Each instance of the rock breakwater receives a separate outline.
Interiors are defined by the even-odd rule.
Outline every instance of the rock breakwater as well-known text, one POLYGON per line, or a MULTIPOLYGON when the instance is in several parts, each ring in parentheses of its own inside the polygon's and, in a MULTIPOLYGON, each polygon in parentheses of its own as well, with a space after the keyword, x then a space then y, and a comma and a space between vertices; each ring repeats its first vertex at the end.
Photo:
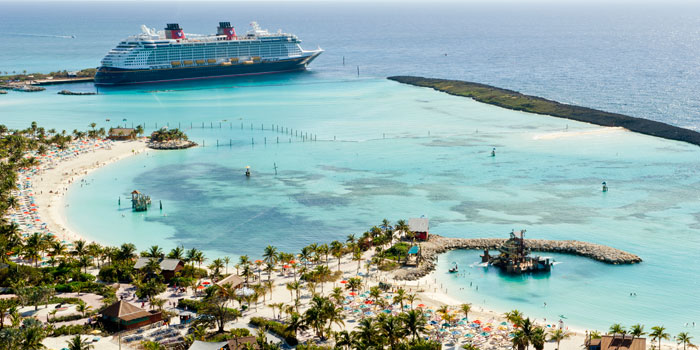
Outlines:
POLYGON ((75 92, 67 90, 62 90, 57 93, 57 94, 64 95, 95 95, 98 93, 94 92, 75 92))
MULTIPOLYGON (((428 241, 421 243, 422 260, 419 266, 397 270, 394 274, 394 278, 398 280, 415 280, 428 274, 435 269, 435 262, 438 255, 454 249, 470 249, 475 250, 494 249, 500 246, 507 239, 491 238, 448 238, 437 235, 431 235, 428 241)), ((586 257, 608 264, 618 265, 639 263, 643 260, 639 256, 611 247, 594 243, 572 240, 555 240, 525 239, 526 244, 532 251, 541 252, 551 252, 576 255, 586 257)))
POLYGON ((173 140, 169 141, 162 141, 164 142, 152 141, 148 142, 147 146, 150 148, 160 150, 169 150, 184 149, 193 147, 198 145, 195 142, 187 140, 173 140))

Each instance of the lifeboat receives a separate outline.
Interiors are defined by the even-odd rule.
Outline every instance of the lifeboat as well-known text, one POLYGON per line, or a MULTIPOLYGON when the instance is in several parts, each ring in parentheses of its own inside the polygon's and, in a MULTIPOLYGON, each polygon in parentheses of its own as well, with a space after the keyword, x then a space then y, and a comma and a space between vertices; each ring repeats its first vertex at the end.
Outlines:
POLYGON ((241 62, 245 65, 249 65, 254 64, 254 61, 250 60, 246 61, 241 62))
POLYGON ((261 61, 261 57, 259 56, 255 56, 251 58, 253 59, 252 60, 255 62, 259 62, 261 61))
POLYGON ((171 61, 171 65, 174 66, 180 66, 181 64, 181 62, 179 61, 171 61))
POLYGON ((208 58, 207 63, 215 63, 216 61, 216 59, 209 59, 208 58))
POLYGON ((237 58, 230 58, 230 62, 233 63, 238 63, 239 59, 237 58))
POLYGON ((203 59, 199 59, 195 61, 197 62, 195 63, 200 64, 204 64, 205 61, 203 59))
POLYGON ((193 61, 190 60, 186 60, 182 62, 184 63, 182 64, 189 65, 193 64, 193 61))

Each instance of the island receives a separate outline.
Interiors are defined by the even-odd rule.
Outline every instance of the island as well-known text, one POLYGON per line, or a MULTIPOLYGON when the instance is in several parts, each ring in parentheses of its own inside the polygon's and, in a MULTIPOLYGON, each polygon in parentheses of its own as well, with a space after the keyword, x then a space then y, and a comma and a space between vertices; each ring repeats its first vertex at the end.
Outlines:
POLYGON ((177 128, 173 129, 162 128, 162 129, 156 131, 151 134, 150 139, 148 143, 148 147, 153 149, 164 150, 184 149, 196 146, 195 142, 188 140, 187 135, 177 128))
POLYGON ((422 87, 427 87, 456 96, 469 97, 479 102, 485 103, 508 109, 557 117, 609 127, 621 127, 634 132, 672 140, 681 141, 700 146, 700 133, 695 131, 674 126, 661 122, 614 113, 607 112, 590 108, 566 104, 539 97, 523 94, 519 92, 478 83, 456 80, 438 79, 413 76, 392 76, 387 79, 402 83, 422 87))

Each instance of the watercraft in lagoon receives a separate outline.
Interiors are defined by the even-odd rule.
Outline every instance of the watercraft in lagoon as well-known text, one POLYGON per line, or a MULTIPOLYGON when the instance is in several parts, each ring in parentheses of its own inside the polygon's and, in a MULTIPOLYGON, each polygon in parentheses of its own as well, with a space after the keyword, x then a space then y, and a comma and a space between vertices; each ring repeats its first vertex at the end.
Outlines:
POLYGON ((123 40, 103 58, 95 76, 95 85, 116 85, 163 82, 288 72, 304 70, 324 50, 303 50, 300 45, 300 41, 295 35, 281 32, 271 33, 260 28, 256 22, 251 23, 252 29, 243 36, 237 36, 234 27, 228 22, 220 22, 215 35, 200 35, 187 33, 176 23, 168 24, 162 32, 141 25, 142 33, 123 40))

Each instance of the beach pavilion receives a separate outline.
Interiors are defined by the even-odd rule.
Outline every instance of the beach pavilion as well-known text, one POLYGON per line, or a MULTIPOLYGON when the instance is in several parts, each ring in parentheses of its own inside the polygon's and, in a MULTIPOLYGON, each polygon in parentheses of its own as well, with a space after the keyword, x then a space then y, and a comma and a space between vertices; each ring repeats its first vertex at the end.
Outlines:
POLYGON ((416 239, 424 241, 428 240, 429 230, 429 218, 410 218, 408 221, 408 226, 410 231, 414 234, 416 239))
POLYGON ((101 317, 105 327, 117 330, 128 330, 137 328, 151 324, 162 320, 162 314, 159 312, 147 311, 127 302, 123 300, 119 300, 106 308, 100 312, 101 317))
MULTIPOLYGON (((166 283, 170 281, 175 276, 177 272, 181 271, 184 267, 184 263, 178 259, 159 259, 159 267, 162 275, 166 283)), ((147 266, 150 260, 155 258, 141 257, 135 262, 134 269, 138 270, 142 269, 147 266)))
POLYGON ((244 282, 244 280, 239 276, 235 274, 232 274, 228 276, 217 282, 216 283, 217 285, 222 286, 229 284, 234 288, 239 288, 244 282))
POLYGON ((109 139, 114 140, 132 140, 136 138, 136 130, 133 128, 110 128, 108 136, 109 139))

